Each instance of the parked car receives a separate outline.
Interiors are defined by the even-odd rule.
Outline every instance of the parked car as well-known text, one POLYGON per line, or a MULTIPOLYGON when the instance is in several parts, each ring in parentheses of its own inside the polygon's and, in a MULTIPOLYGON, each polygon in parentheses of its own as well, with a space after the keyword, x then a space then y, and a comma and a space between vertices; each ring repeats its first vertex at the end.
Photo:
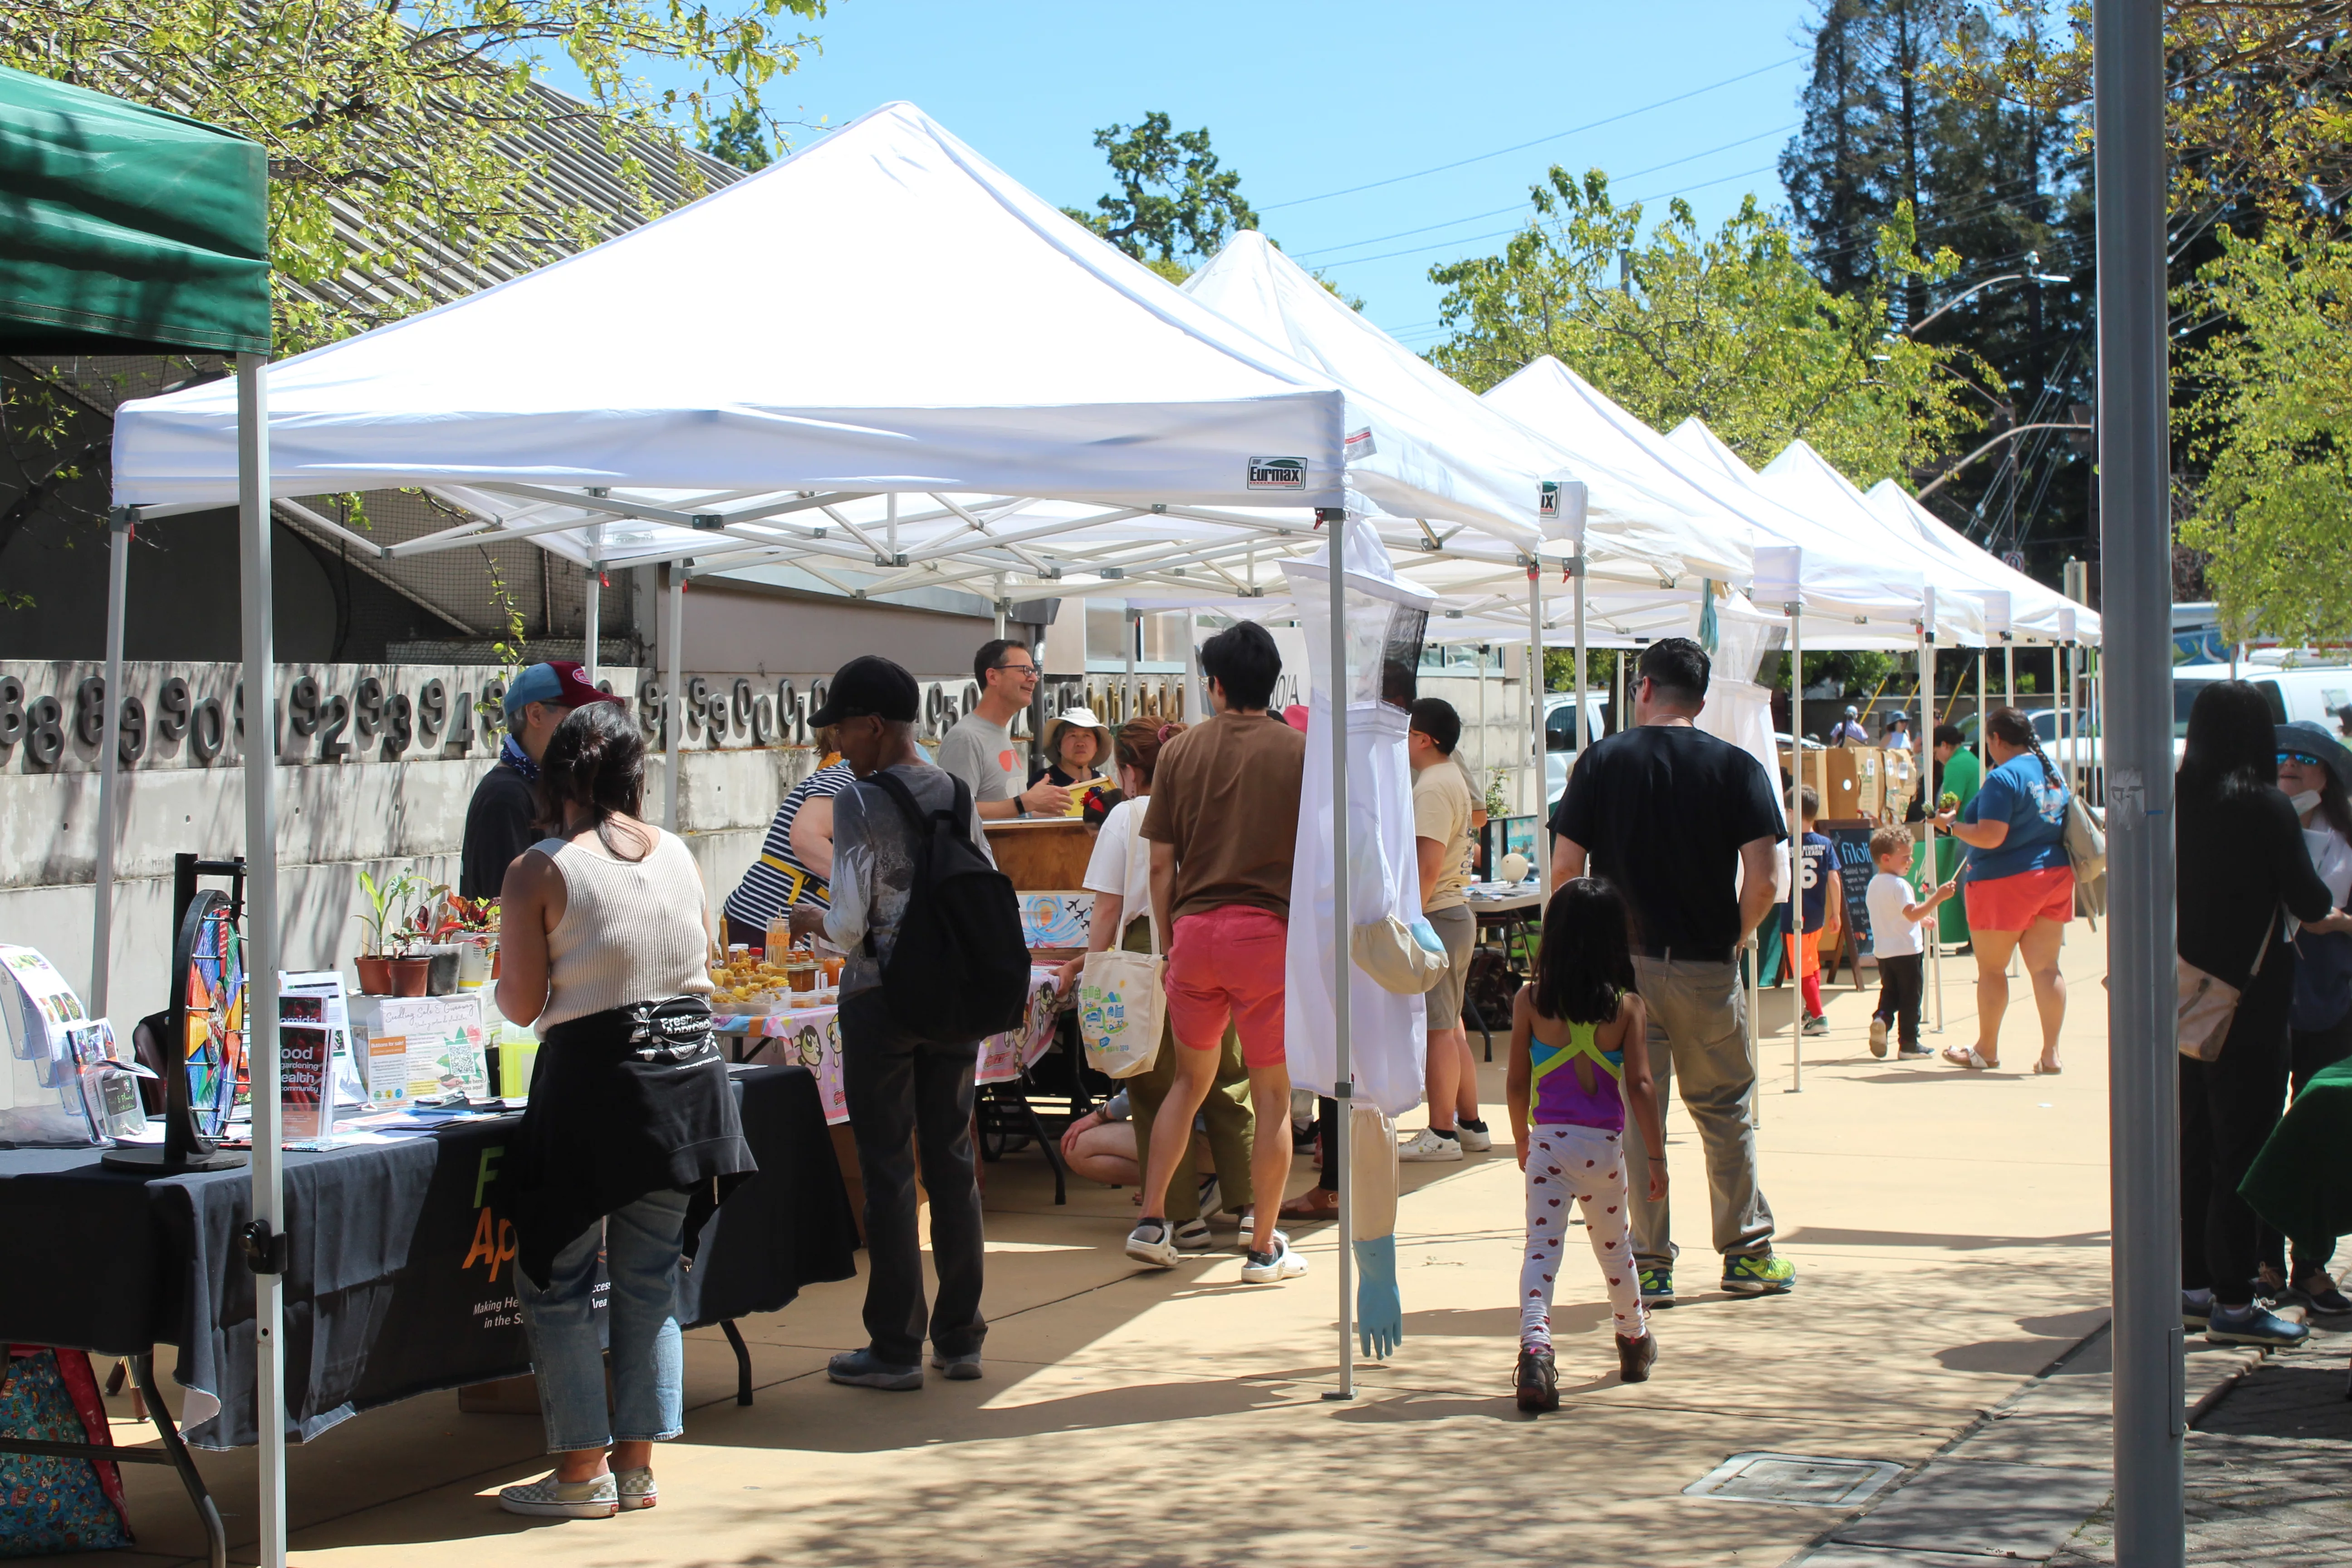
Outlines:
MULTIPOLYGON (((1546 813, 1561 796, 1574 752, 1574 693, 1547 694, 1545 699, 1546 788, 1546 813)), ((1603 719, 1610 694, 1600 689, 1589 689, 1585 694, 1587 734, 1597 740, 1606 732, 1603 719)))

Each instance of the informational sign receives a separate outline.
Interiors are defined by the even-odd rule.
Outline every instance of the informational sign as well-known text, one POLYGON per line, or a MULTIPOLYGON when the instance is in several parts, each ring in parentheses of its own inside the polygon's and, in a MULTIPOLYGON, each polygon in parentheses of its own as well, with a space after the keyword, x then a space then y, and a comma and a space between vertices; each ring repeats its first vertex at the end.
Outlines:
POLYGON ((489 1097, 480 992, 437 997, 360 997, 351 1005, 354 1044, 362 1046, 367 1061, 370 1100, 378 1109, 394 1109, 414 1101, 443 1099, 459 1091, 471 1100, 489 1097))
POLYGON ((1868 885, 1876 869, 1868 845, 1873 830, 1864 826, 1821 829, 1832 844, 1835 868, 1840 873, 1846 928, 1857 952, 1870 952, 1872 937, 1867 900, 1868 885))

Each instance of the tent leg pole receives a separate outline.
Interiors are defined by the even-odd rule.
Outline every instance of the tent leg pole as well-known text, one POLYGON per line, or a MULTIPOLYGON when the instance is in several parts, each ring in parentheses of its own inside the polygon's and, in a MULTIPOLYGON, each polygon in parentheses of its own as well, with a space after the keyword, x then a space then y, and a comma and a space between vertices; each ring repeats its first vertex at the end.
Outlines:
POLYGON ((1544 656, 1541 560, 1532 550, 1528 557, 1529 655, 1528 685, 1530 716, 1530 792, 1535 825, 1531 837, 1542 904, 1547 909, 1553 890, 1552 847, 1546 827, 1548 798, 1546 715, 1545 711, 1546 675, 1544 656))
POLYGON ((1346 935, 1349 910, 1348 704, 1350 688, 1348 666, 1344 542, 1349 516, 1344 509, 1324 509, 1319 514, 1329 533, 1330 740, 1333 781, 1332 816, 1335 926, 1341 934, 1335 940, 1333 957, 1335 1053, 1333 1090, 1339 1111, 1332 1146, 1327 1157, 1337 1161, 1339 1209, 1338 1230, 1339 1387, 1325 1397, 1349 1401, 1355 1397, 1355 1343, 1353 1262, 1351 1244, 1353 1215, 1351 1163, 1347 1152, 1352 1135, 1352 1070, 1350 1058, 1351 963, 1346 935))
MULTIPOLYGON (((1921 791, 1935 796, 1922 801, 1924 820, 1923 853, 1925 859, 1924 880, 1932 887, 1939 879, 1935 819, 1940 801, 1939 782, 1933 771, 1933 725, 1927 721, 1935 704, 1935 643, 1933 601, 1930 597, 1927 618, 1923 618, 1919 653, 1921 669, 1922 711, 1918 727, 1924 748, 1918 758, 1921 791)), ((1927 947, 1928 976, 1933 992, 1933 1033, 1941 1034, 1944 1028, 1943 995, 1941 985, 1941 909, 1929 915, 1927 947)))
POLYGON ((1183 632, 1184 687, 1179 718, 1188 725, 1199 722, 1202 709, 1200 691, 1201 679, 1197 637, 1198 626, 1198 613, 1189 608, 1180 612, 1183 632))
POLYGON ((595 686, 600 677, 601 593, 603 564, 600 561, 591 561, 586 567, 587 577, 584 588, 583 621, 583 679, 592 687, 595 686))
POLYGON ((1124 632, 1124 664, 1121 700, 1123 710, 1115 721, 1113 728, 1139 716, 1138 697, 1138 644, 1140 629, 1140 612, 1129 605, 1123 612, 1124 632))
POLYGON ((1803 1000, 1801 982, 1802 883, 1804 868, 1801 796, 1803 782, 1801 713, 1802 678, 1801 605, 1793 603, 1787 606, 1790 623, 1791 752, 1795 778, 1790 787, 1788 807, 1790 877, 1785 939, 1789 945, 1788 976, 1792 989, 1791 1021, 1792 1092, 1801 1092, 1803 1000))
MULTIPOLYGON (((236 371, 238 402, 240 601, 245 695, 242 747, 245 781, 247 1033, 252 1110, 251 1213, 273 1236, 284 1233, 277 974, 280 959, 276 850, 274 665, 268 413, 263 355, 239 353, 236 371)), ((288 1545, 282 1275, 257 1272, 255 1312, 258 1440, 259 1568, 284 1568, 288 1545)))
POLYGON ((993 578, 993 636, 1000 640, 1006 637, 1008 620, 1008 605, 1005 596, 1005 574, 998 572, 993 578))
POLYGON ((1611 733, 1620 732, 1627 728, 1624 708, 1628 657, 1633 650, 1622 647, 1615 651, 1615 681, 1610 724, 1611 733))
POLYGON ((114 888, 118 863, 121 720, 124 700, 122 659, 126 621, 128 556, 135 528, 136 509, 120 507, 109 513, 110 542, 104 684, 104 723, 100 744, 100 799, 92 935, 92 952, 88 1005, 91 1016, 108 1016, 114 888))
POLYGON ((683 699, 681 685, 683 596, 686 578, 685 563, 677 561, 667 566, 667 614, 663 634, 665 669, 665 739, 666 744, 664 826, 676 834, 680 818, 683 699))
POLYGON ((1586 665, 1588 655, 1586 615, 1587 598, 1583 557, 1580 552, 1571 567, 1576 595, 1572 606, 1574 647, 1573 700, 1574 707, 1573 730, 1575 751, 1571 764, 1580 760, 1591 739, 1586 707, 1586 665))

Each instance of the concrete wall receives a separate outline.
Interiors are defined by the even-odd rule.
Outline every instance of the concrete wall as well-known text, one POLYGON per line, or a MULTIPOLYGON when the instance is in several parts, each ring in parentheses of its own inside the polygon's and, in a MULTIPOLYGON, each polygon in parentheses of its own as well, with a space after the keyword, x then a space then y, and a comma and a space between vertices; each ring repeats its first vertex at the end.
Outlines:
MULTIPOLYGON (((476 784, 494 763, 496 727, 482 718, 479 697, 504 672, 478 666, 285 666, 277 671, 278 839, 276 846, 288 968, 348 967, 359 949, 357 869, 381 877, 404 869, 430 883, 455 883, 465 812, 476 784), (406 752, 388 756, 384 732, 341 762, 319 758, 330 723, 300 734, 289 708, 294 686, 307 679, 321 699, 350 698, 366 679, 415 703, 427 680, 441 680, 446 700, 465 692, 475 712, 461 737, 446 720, 433 744, 415 734, 406 752)), ((223 859, 245 854, 242 750, 234 718, 239 665, 128 662, 124 688, 148 716, 144 753, 121 772, 110 1015, 125 1023, 163 1007, 168 988, 173 856, 184 851, 223 859), (193 732, 165 739, 152 722, 167 681, 184 681, 194 703, 218 702, 225 731, 216 755, 200 758, 193 732)), ((79 989, 89 981, 99 828, 98 745, 82 740, 75 722, 85 682, 103 675, 97 663, 0 661, 0 942, 39 948, 79 989), (60 753, 45 763, 34 743, 44 697, 57 701, 60 753)), ((808 746, 752 743, 751 727, 729 714, 688 728, 681 757, 680 826, 717 903, 753 861, 778 800, 814 763, 808 746)), ((650 758, 647 815, 659 821, 667 794, 665 758, 657 749, 650 758)), ((637 671, 618 670, 604 678, 636 710, 637 671)))

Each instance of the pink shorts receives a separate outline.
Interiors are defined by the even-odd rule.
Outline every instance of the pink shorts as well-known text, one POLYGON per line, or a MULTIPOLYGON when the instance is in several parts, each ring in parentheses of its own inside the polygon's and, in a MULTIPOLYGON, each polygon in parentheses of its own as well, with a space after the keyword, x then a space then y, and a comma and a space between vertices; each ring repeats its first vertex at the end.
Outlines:
POLYGON ((1238 1036, 1245 1065, 1254 1068, 1285 1064, 1286 922, 1268 910, 1250 906, 1226 905, 1176 920, 1164 980, 1170 1024, 1176 1041, 1189 1049, 1219 1050, 1229 1021, 1238 1036))
POLYGON ((2037 919, 2066 923, 2074 917, 2074 877, 2071 868, 2063 866, 2024 872, 1993 879, 1964 883, 1965 907, 1970 929, 2006 932, 2024 932, 2037 919))

